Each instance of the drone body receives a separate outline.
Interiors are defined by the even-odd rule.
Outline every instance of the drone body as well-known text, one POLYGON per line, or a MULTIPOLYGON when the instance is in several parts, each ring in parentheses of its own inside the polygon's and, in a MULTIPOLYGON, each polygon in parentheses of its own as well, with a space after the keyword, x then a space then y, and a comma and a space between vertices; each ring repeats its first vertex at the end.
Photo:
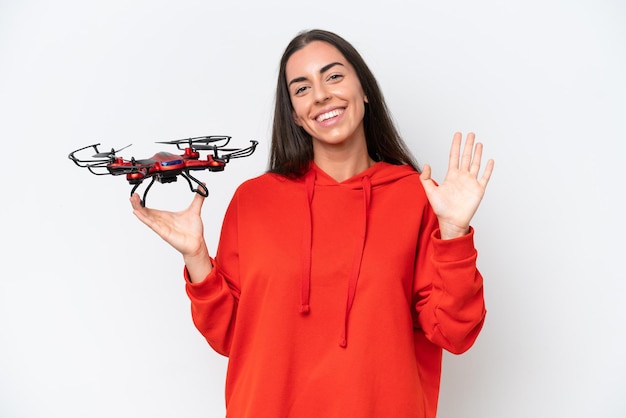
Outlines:
POLYGON ((132 185, 131 196, 146 179, 151 178, 150 182, 143 194, 142 205, 145 205, 146 195, 156 180, 161 183, 169 183, 177 181, 178 176, 183 177, 188 183, 191 190, 203 196, 208 196, 208 191, 205 185, 191 175, 190 171, 208 170, 214 172, 223 171, 230 159, 250 156, 256 149, 257 141, 251 141, 250 147, 238 149, 225 148, 232 137, 226 136, 206 136, 170 141, 160 143, 176 145, 178 149, 183 150, 183 154, 175 154, 168 152, 159 152, 147 159, 126 159, 116 155, 120 150, 113 149, 109 152, 98 152, 98 144, 89 145, 71 152, 68 156, 77 166, 86 168, 95 175, 125 175, 128 182, 132 185), (96 152, 91 159, 80 159, 75 154, 90 148, 96 152), (211 151, 205 158, 201 158, 201 150, 211 151))

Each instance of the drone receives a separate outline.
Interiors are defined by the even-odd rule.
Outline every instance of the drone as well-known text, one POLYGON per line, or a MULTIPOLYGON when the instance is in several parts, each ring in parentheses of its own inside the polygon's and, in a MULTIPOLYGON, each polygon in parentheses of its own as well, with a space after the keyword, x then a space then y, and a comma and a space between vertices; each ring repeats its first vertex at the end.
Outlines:
POLYGON ((147 195, 155 181, 165 184, 177 181, 178 176, 183 177, 189 185, 191 191, 207 197, 209 192, 204 184, 191 175, 190 171, 208 170, 213 173, 223 171, 227 163, 232 159, 246 157, 254 154, 258 141, 250 141, 251 145, 246 148, 225 148, 231 140, 231 136, 201 136, 190 138, 155 143, 175 145, 179 150, 183 150, 183 154, 175 154, 168 152, 159 152, 146 159, 124 158, 117 156, 119 152, 131 146, 132 144, 116 150, 100 152, 98 148, 100 143, 86 146, 71 152, 68 156, 77 166, 86 168, 95 175, 125 175, 128 182, 133 186, 130 195, 134 194, 137 189, 147 178, 150 182, 144 191, 141 203, 144 207, 147 195), (75 155, 91 148, 96 153, 89 159, 80 159, 75 155), (206 158, 200 159, 200 151, 208 151, 206 158))

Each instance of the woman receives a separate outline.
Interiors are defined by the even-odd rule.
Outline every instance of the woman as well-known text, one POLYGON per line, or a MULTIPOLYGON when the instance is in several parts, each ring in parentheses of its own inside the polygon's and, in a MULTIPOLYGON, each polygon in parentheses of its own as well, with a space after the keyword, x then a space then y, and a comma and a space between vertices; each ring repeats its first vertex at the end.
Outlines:
POLYGON ((230 357, 226 385, 227 417, 435 417, 443 349, 459 354, 471 348, 482 326, 485 314, 481 274, 476 270, 476 254, 470 222, 484 194, 494 164, 490 159, 479 179, 482 148, 469 133, 463 148, 461 133, 454 134, 448 171, 441 185, 434 184, 427 164, 421 174, 393 125, 377 83, 357 51, 345 40, 330 32, 316 30, 300 33, 288 46, 282 58, 278 78, 269 172, 239 186, 226 212, 216 258, 210 258, 203 236, 203 226, 200 216, 203 198, 197 194, 189 208, 176 214, 142 207, 138 195, 131 198, 135 215, 182 254, 194 323, 217 353, 230 357))

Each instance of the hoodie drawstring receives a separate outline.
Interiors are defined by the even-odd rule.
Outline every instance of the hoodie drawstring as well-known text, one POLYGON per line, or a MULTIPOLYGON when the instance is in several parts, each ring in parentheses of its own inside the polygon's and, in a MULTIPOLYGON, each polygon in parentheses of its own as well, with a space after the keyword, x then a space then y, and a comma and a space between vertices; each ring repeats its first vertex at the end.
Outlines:
POLYGON ((362 178, 363 190, 363 216, 359 238, 359 242, 357 246, 350 273, 348 284, 348 293, 346 306, 343 326, 339 344, 342 348, 347 346, 347 331, 350 312, 355 299, 357 284, 363 257, 367 232, 369 207, 371 198, 371 182, 369 177, 365 176, 362 178))
POLYGON ((307 211, 304 221, 305 222, 304 229, 303 246, 302 255, 303 253, 301 292, 301 302, 299 311, 304 314, 308 314, 310 310, 310 295, 312 251, 312 231, 313 227, 312 222, 312 202, 316 178, 316 174, 315 170, 311 170, 306 174, 305 181, 305 186, 307 202, 307 211))
MULTIPOLYGON (((355 299, 358 280, 362 262, 367 232, 368 222, 368 216, 371 198, 371 180, 367 175, 361 178, 363 194, 363 207, 361 227, 358 236, 358 240, 348 279, 347 299, 339 344, 342 348, 347 346, 347 331, 350 313, 355 299)), ((312 203, 316 179, 316 174, 315 170, 311 170, 306 174, 305 181, 305 187, 307 203, 307 209, 303 227, 304 233, 302 245, 302 252, 303 258, 301 284, 301 299, 299 308, 299 312, 307 315, 310 311, 310 293, 311 279, 312 249, 312 232, 313 228, 312 215, 312 203)))

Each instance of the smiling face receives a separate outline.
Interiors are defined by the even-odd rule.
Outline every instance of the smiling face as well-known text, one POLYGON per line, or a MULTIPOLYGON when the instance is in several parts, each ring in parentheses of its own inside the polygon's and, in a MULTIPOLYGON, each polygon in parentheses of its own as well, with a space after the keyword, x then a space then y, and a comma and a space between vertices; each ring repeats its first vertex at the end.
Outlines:
POLYGON ((366 150, 365 135, 363 125, 366 99, 358 77, 353 67, 335 47, 328 43, 320 41, 313 41, 292 55, 286 63, 286 79, 293 109, 294 121, 312 137, 315 155, 324 149, 366 150))

